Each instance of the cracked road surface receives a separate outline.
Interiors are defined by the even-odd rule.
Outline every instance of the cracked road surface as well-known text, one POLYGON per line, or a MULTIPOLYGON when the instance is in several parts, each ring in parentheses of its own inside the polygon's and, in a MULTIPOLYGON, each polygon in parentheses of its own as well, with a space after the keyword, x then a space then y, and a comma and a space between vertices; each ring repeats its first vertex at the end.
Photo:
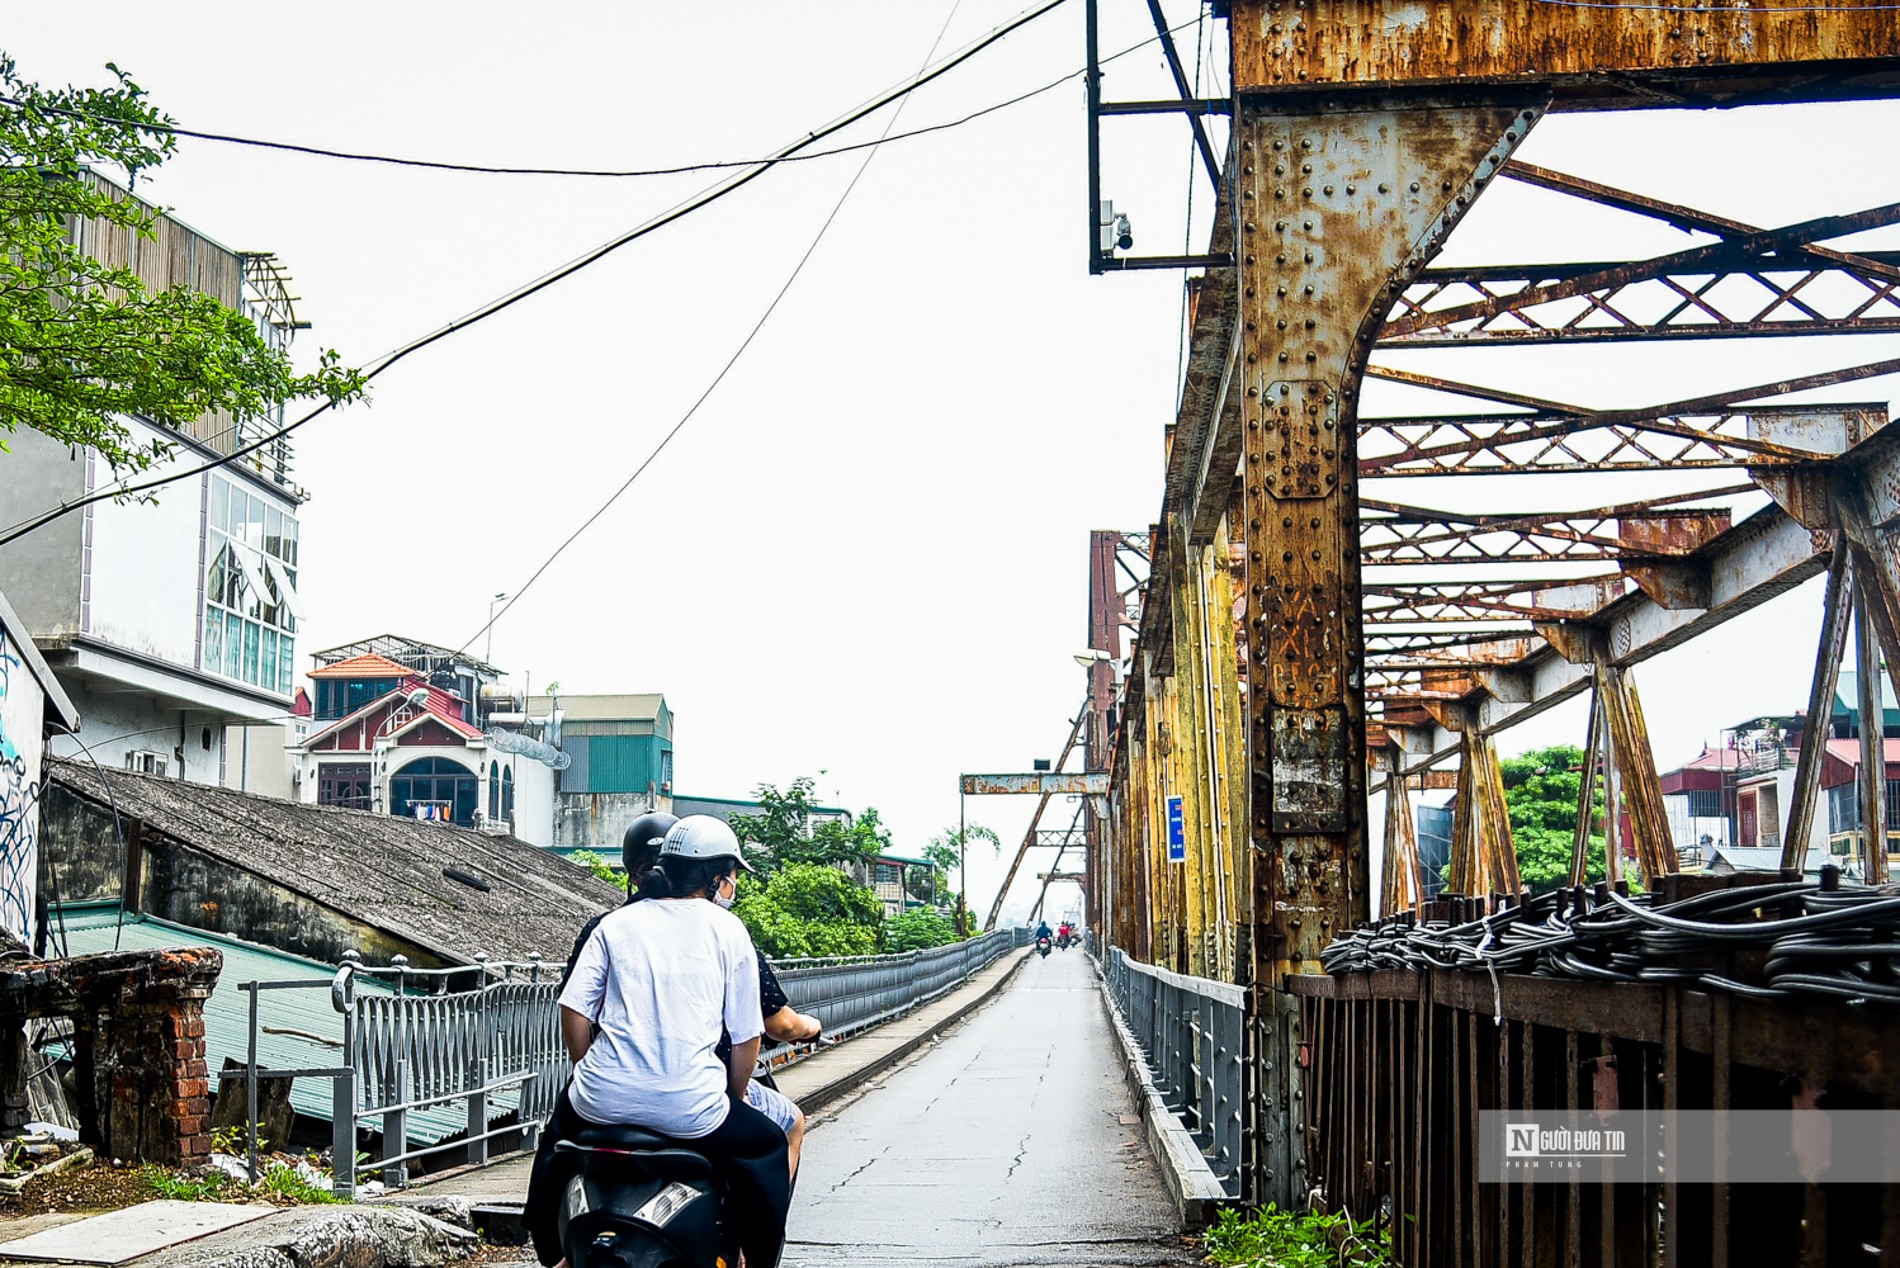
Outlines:
POLYGON ((1179 1237, 1177 1216, 1144 1141, 1116 1059, 1091 964, 1078 949, 1029 961, 996 1000, 909 1063, 883 1076, 856 1099, 818 1117, 809 1135, 792 1214, 785 1268, 883 1268, 887 1265, 1006 1268, 1022 1265, 1190 1265, 1197 1261, 1179 1237))

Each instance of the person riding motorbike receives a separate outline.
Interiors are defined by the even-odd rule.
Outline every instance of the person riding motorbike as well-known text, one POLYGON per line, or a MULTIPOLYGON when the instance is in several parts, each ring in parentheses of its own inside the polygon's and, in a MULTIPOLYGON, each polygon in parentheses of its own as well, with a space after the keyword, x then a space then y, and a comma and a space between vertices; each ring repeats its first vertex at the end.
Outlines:
POLYGON ((657 862, 640 881, 639 899, 606 914, 584 945, 560 998, 562 1036, 575 1062, 574 1074, 546 1127, 531 1175, 525 1217, 541 1264, 553 1266, 562 1261, 555 1211, 567 1179, 552 1142, 572 1138, 589 1124, 629 1124, 672 1137, 711 1160, 722 1176, 748 1268, 775 1268, 782 1248, 791 1192, 787 1134, 746 1100, 763 1032, 757 954, 743 925, 729 913, 739 869, 746 866, 730 828, 715 817, 689 816, 667 831, 657 862), (733 1045, 723 1066, 715 1055, 723 1030, 733 1045))
MULTIPOLYGON (((758 960, 762 1018, 766 1037, 778 1043, 813 1042, 823 1033, 819 1019, 794 1010, 770 965, 761 955, 758 960)), ((642 900, 635 884, 654 866, 667 833, 679 822, 678 817, 663 811, 651 811, 637 818, 623 833, 622 863, 628 878, 628 904, 642 900)), ((788 1136, 789 1167, 795 1176, 801 1152, 806 1118, 798 1106, 782 1093, 755 1080, 747 1085, 747 1102, 774 1120, 788 1136)), ((603 912, 586 923, 576 940, 559 982, 564 989, 585 945, 608 912, 603 912)), ((731 1052, 729 1040, 723 1038, 715 1054, 723 1064, 731 1052)))
POLYGON ((1041 920, 1038 925, 1035 932, 1035 938, 1038 942, 1050 939, 1052 935, 1046 920, 1041 920))
POLYGON ((1057 941, 1059 946, 1065 949, 1071 944, 1074 938, 1073 926, 1069 921, 1065 920, 1059 924, 1057 932, 1057 941))

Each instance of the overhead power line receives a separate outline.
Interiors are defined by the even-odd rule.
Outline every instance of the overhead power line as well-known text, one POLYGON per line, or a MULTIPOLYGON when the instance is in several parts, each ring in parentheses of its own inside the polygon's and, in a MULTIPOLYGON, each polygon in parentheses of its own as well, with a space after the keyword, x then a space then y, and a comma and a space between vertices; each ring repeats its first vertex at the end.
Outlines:
MULTIPOLYGON (((512 588, 507 602, 469 637, 458 652, 465 651, 491 630, 574 543, 618 502, 696 415, 751 346, 803 272, 864 175, 877 151, 875 141, 788 276, 740 343, 696 399, 623 482, 602 503, 547 555, 526 581, 512 588)), ((924 62, 927 66, 962 1, 955 1, 924 62)), ((901 101, 883 130, 888 137, 905 105, 901 101)))
MULTIPOLYGON (((373 361, 364 376, 365 382, 371 381, 414 353, 477 324, 579 272, 625 246, 714 203, 764 175, 779 163, 939 78, 1021 28, 1060 7, 1067 0, 1050 0, 997 28, 940 63, 753 165, 547 274, 373 361)), ((333 409, 335 403, 326 401, 292 422, 212 460, 162 476, 130 484, 118 483, 59 505, 0 531, 0 545, 5 545, 76 510, 101 501, 140 494, 220 468, 272 444, 333 409)))
MULTIPOLYGON (((493 165, 377 154, 194 129, 172 124, 136 124, 139 131, 205 141, 345 161, 469 174, 624 179, 658 177, 743 168, 766 162, 802 162, 828 158, 953 129, 1046 93, 1086 73, 1080 68, 1041 86, 950 120, 839 147, 772 158, 706 160, 670 166, 620 169, 493 165)), ((100 122, 110 121, 91 112, 41 105, 33 108, 47 114, 100 122)), ((1160 40, 1156 35, 1099 60, 1104 66, 1160 40)), ((21 100, 0 94, 0 105, 27 107, 21 100)), ((1171 35, 1198 24, 1190 20, 1169 29, 1171 35)))

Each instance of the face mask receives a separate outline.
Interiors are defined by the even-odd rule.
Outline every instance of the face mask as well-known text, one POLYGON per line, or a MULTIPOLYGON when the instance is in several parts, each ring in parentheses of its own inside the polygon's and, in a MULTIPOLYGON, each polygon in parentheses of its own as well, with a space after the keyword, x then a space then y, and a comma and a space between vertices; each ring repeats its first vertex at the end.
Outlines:
POLYGON ((729 878, 722 878, 726 883, 734 885, 732 891, 724 894, 720 893, 717 881, 711 899, 716 905, 723 909, 730 909, 736 900, 736 883, 729 878))

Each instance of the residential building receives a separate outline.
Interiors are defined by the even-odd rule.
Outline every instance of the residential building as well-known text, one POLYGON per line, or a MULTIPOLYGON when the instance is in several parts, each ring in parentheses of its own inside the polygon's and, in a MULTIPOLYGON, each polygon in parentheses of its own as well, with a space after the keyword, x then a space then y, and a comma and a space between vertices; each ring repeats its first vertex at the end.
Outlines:
MULTIPOLYGON (((1803 714, 1755 718, 1728 729, 1724 747, 1706 748, 1701 755, 1660 777, 1675 843, 1682 857, 1714 868, 1717 854, 1728 870, 1751 870, 1751 865, 1770 856, 1779 861, 1792 811, 1798 760, 1807 720, 1803 714)), ((1825 799, 1811 823, 1804 853, 1809 871, 1830 860, 1852 878, 1864 873, 1865 844, 1861 830, 1858 783, 1860 762, 1858 697, 1851 671, 1842 670, 1843 683, 1831 709, 1818 778, 1825 799)), ((1900 844, 1900 732, 1900 713, 1884 683, 1883 738, 1889 854, 1900 844)))
POLYGON ((295 782, 298 799, 306 803, 446 822, 514 835, 537 845, 553 844, 556 770, 570 761, 560 750, 560 708, 532 716, 493 666, 454 650, 400 636, 387 634, 314 653, 309 730, 289 751, 297 764, 295 782))
POLYGON ((544 720, 559 715, 558 743, 570 762, 558 774, 552 835, 554 846, 600 850, 616 858, 625 828, 640 815, 656 808, 682 814, 673 795, 674 765, 673 716, 661 693, 533 696, 526 709, 530 719, 544 720))
POLYGON ((40 788, 48 736, 74 734, 82 723, 53 672, 36 647, 23 622, 0 593, 0 951, 12 940, 36 952, 43 927, 37 916, 43 901, 38 879, 40 864, 40 788))
MULTIPOLYGON (((159 490, 154 501, 102 499, 0 547, 0 586, 83 720, 77 740, 101 765, 208 783, 219 782, 227 759, 227 728, 281 720, 290 708, 296 640, 304 614, 298 592, 300 490, 290 480, 290 443, 280 438, 238 460, 159 490)), ((123 227, 79 221, 72 230, 77 245, 109 265, 130 268, 153 290, 190 287, 253 319, 266 341, 285 349, 302 323, 292 308, 288 277, 273 256, 232 251, 172 216, 159 216, 149 240, 123 227)), ((114 473, 91 451, 76 451, 38 432, 21 430, 8 437, 9 452, 0 456, 0 522, 18 522, 110 486, 114 473)), ((132 447, 170 446, 170 455, 151 474, 167 474, 255 443, 283 421, 281 412, 241 421, 210 414, 182 431, 127 417, 132 447)), ((131 197, 100 175, 86 171, 81 178, 131 197)))
MULTIPOLYGON (((673 813, 683 817, 690 815, 708 815, 730 822, 734 817, 755 816, 764 812, 764 806, 760 801, 752 800, 680 795, 673 799, 673 813)), ((837 820, 849 827, 854 818, 848 810, 837 807, 811 806, 805 827, 806 835, 819 823, 837 820)))

